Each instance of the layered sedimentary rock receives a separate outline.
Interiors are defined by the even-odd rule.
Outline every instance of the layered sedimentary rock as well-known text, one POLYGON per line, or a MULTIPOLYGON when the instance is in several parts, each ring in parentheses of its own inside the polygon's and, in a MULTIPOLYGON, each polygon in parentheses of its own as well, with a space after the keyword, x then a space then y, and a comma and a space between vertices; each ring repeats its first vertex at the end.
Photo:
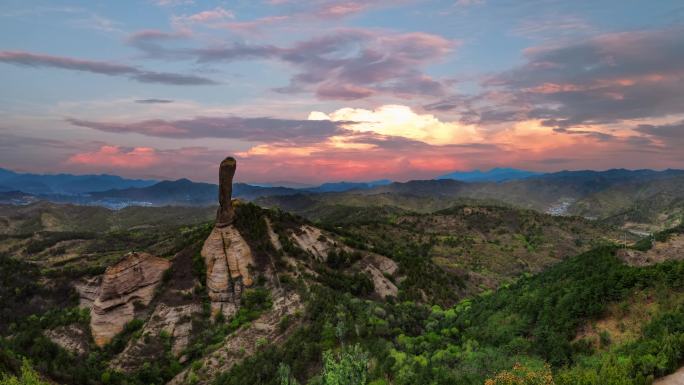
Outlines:
POLYGON ((122 331, 126 323, 134 318, 136 306, 147 306, 153 298, 156 287, 160 284, 163 274, 170 266, 170 261, 144 253, 130 253, 113 266, 108 267, 102 278, 98 296, 92 304, 90 325, 95 343, 99 346, 106 344, 117 334, 122 331))
POLYGON ((302 249, 308 252, 320 261, 325 261, 329 253, 333 246, 320 229, 309 225, 303 225, 298 231, 292 233, 292 237, 295 243, 302 249))
POLYGON ((100 291, 102 276, 98 276, 94 277, 88 278, 83 278, 78 281, 74 283, 74 289, 78 292, 79 296, 79 307, 91 309, 93 304, 99 295, 100 291))
POLYGON ((233 315, 239 305, 240 297, 243 289, 253 284, 249 266, 253 264, 253 258, 249 246, 234 226, 230 225, 226 227, 215 227, 204 243, 201 253, 207 268, 207 279, 206 283, 213 312, 221 311, 227 316, 233 315))

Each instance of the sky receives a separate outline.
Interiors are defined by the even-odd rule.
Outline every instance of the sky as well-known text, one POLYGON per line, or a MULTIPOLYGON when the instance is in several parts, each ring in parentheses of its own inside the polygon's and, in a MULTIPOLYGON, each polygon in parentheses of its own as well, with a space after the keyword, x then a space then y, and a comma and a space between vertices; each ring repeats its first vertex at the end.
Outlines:
POLYGON ((512 167, 538 171, 623 168, 684 168, 684 3, 680 0, 361 0, 245 0, 223 1, 179 0, 58 1, 4 0, 0 4, 0 167, 29 173, 108 173, 137 178, 176 179, 216 182, 218 163, 228 155, 238 159, 237 180, 251 183, 353 181, 426 179, 458 170, 512 167))

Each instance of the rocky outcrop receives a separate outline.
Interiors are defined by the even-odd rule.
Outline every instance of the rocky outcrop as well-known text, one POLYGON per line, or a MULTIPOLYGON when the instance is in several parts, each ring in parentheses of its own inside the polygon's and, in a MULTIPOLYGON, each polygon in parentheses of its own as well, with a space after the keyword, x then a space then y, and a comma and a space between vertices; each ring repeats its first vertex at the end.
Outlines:
POLYGON ((296 312, 301 311, 302 305, 300 298, 295 292, 274 298, 273 307, 247 326, 228 336, 219 348, 201 359, 201 367, 197 369, 189 368, 183 371, 166 384, 175 385, 187 384, 192 377, 197 378, 196 384, 208 384, 218 373, 228 371, 235 364, 252 355, 265 343, 270 345, 282 343, 299 324, 293 321, 284 331, 279 325, 284 316, 292 317, 296 312))
POLYGON ((102 346, 108 342, 117 334, 122 331, 126 323, 132 320, 135 314, 135 306, 147 306, 153 298, 156 287, 160 284, 163 274, 170 266, 170 262, 163 258, 157 257, 144 253, 130 253, 113 266, 108 267, 103 276, 97 297, 92 304, 90 324, 94 340, 98 346, 102 346))
POLYGON ((265 220, 267 228, 268 235, 271 242, 276 251, 281 251, 283 248, 278 235, 275 232, 272 225, 271 221, 267 218, 265 218, 265 220))
POLYGON ((292 233, 292 238, 297 245, 302 249, 308 252, 320 261, 326 261, 329 252, 334 246, 325 236, 321 230, 315 227, 308 225, 303 225, 297 231, 292 233))
POLYGON ((89 344, 89 337, 86 330, 82 326, 75 324, 62 326, 48 330, 44 333, 50 340, 64 349, 76 355, 83 355, 88 352, 89 344))
POLYGON ((78 281, 74 283, 74 287, 79 295, 79 307, 90 309, 92 308, 93 304, 98 297, 99 296, 102 276, 95 276, 97 277, 83 278, 78 281))
POLYGON ((369 275, 374 285, 374 291, 379 297, 384 298, 391 296, 397 297, 398 293, 398 287, 387 277, 391 277, 398 271, 398 265, 392 260, 379 254, 368 254, 359 262, 361 269, 369 275))
POLYGON ((230 156, 222 161, 219 170, 219 205, 214 229, 204 243, 201 252, 205 262, 207 274, 206 283, 213 313, 221 312, 228 317, 234 315, 239 306, 241 294, 243 289, 252 285, 253 281, 250 272, 250 266, 254 265, 250 248, 239 232, 232 224, 235 214, 231 198, 232 190, 232 179, 236 170, 236 160, 230 156))
POLYGON ((214 313, 221 311, 227 316, 231 316, 236 312, 239 305, 241 293, 244 288, 253 285, 253 279, 250 273, 250 268, 253 264, 253 259, 251 251, 247 243, 234 226, 230 225, 226 227, 215 227, 204 243, 201 254, 205 261, 207 272, 206 284, 214 313))
MULTIPOLYGON (((201 311, 201 304, 196 303, 174 306, 169 306, 163 303, 159 303, 153 312, 142 330, 142 335, 157 337, 165 333, 171 338, 171 352, 176 357, 180 357, 182 362, 186 359, 180 356, 183 351, 189 344, 192 330, 192 323, 193 315, 201 311)), ((112 362, 110 366, 114 369, 119 371, 128 373, 139 369, 144 362, 141 358, 155 359, 155 351, 149 344, 145 342, 146 338, 140 338, 136 340, 131 340, 126 347, 112 362)))

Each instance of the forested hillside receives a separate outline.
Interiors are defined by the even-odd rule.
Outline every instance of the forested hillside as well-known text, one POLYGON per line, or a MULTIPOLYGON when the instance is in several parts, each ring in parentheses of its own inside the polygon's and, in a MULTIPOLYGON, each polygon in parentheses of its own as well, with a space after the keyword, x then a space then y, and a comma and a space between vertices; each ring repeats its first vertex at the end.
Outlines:
POLYGON ((200 257, 200 247, 212 228, 208 222, 181 224, 174 219, 162 226, 158 216, 125 215, 136 219, 136 226, 125 229, 109 227, 76 234, 66 205, 49 208, 66 231, 40 232, 30 236, 8 230, 3 241, 0 316, 0 367, 7 375, 63 384, 386 384, 647 384, 677 369, 684 358, 684 229, 679 227, 625 247, 614 242, 620 233, 610 227, 575 217, 555 217, 531 211, 493 206, 462 205, 427 215, 382 207, 367 211, 349 208, 328 212, 317 226, 301 217, 238 202, 235 226, 245 239, 254 259, 254 284, 244 290, 238 312, 228 317, 212 312, 206 276, 216 274, 200 257), (134 304, 135 315, 110 342, 99 346, 91 335, 94 313, 84 308, 84 287, 114 272, 104 268, 127 261, 130 250, 155 254, 169 261, 170 267, 159 281, 148 304, 134 304), (195 309, 174 317, 171 309, 195 309))

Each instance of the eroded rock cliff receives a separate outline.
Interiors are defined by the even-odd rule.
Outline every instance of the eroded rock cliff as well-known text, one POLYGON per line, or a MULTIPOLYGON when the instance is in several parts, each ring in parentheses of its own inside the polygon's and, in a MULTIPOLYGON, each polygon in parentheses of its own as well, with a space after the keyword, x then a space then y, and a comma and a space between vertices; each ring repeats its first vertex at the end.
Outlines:
POLYGON ((207 279, 206 283, 209 297, 211 301, 213 312, 222 312, 227 316, 232 316, 237 310, 243 289, 252 285, 253 281, 250 272, 250 267, 253 263, 252 253, 247 243, 234 226, 230 225, 226 227, 215 227, 203 245, 201 254, 205 261, 207 272, 207 279))
POLYGON ((160 283, 164 273, 171 265, 168 260, 145 253, 129 253, 121 261, 107 268, 102 278, 98 294, 92 305, 90 326, 95 343, 99 346, 103 346, 124 328, 125 324, 133 319, 135 315, 135 307, 140 306, 147 306, 153 298, 155 290, 160 283))

